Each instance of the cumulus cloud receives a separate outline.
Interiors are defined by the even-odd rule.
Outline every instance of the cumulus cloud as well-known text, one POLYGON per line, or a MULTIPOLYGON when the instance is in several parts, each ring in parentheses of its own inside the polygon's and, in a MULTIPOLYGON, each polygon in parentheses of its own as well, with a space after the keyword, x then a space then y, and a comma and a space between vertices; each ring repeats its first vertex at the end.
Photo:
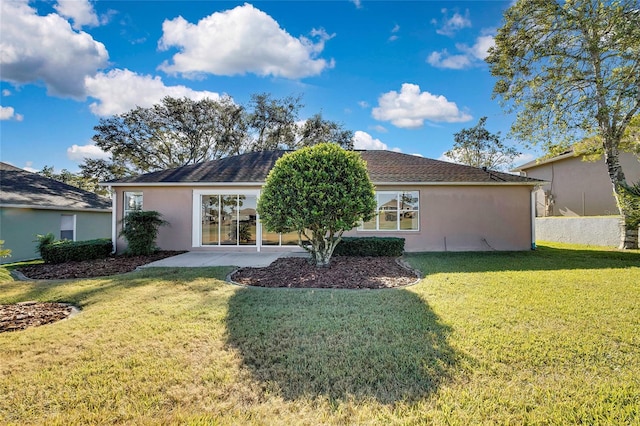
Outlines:
POLYGON ((14 108, 12 107, 6 107, 0 106, 0 121, 9 120, 22 121, 24 117, 20 114, 16 114, 14 108))
POLYGON ((374 138, 369 134, 363 131, 356 131, 353 138, 354 144, 354 149, 369 150, 387 150, 388 146, 384 143, 378 139, 374 138))
POLYGON ((249 4, 222 12, 217 12, 200 20, 197 24, 193 24, 181 17, 163 22, 163 35, 159 42, 159 48, 164 51, 174 47, 180 51, 173 56, 172 62, 166 61, 160 65, 159 69, 172 74, 180 73, 187 76, 205 73, 230 76, 251 73, 261 76, 272 76, 296 79, 320 74, 324 70, 334 66, 333 60, 329 61, 318 57, 324 48, 325 42, 333 37, 322 30, 311 30, 310 38, 304 37, 295 38, 282 29, 272 17, 249 4))
POLYGON ((380 133, 387 133, 388 131, 384 126, 380 125, 376 125, 372 127, 372 129, 380 133))
POLYGON ((110 154, 102 150, 94 144, 89 144, 80 146, 75 144, 68 148, 67 149, 67 158, 73 161, 80 162, 86 158, 95 159, 102 159, 106 160, 110 159, 110 154))
POLYGON ((439 52, 432 52, 427 58, 427 62, 434 67, 448 69, 462 69, 467 68, 481 64, 483 60, 487 57, 489 48, 495 45, 494 35, 482 35, 477 37, 475 43, 471 46, 460 43, 456 44, 456 49, 460 52, 456 54, 451 54, 445 49, 439 52))
POLYGON ((90 105, 90 109, 95 115, 106 116, 123 113, 137 107, 149 107, 158 102, 165 96, 169 96, 177 98, 187 97, 194 100, 208 98, 216 100, 221 98, 218 93, 206 91, 196 91, 182 85, 174 86, 166 86, 159 76, 140 75, 127 69, 117 69, 104 73, 100 73, 93 77, 87 77, 85 83, 88 96, 99 100, 90 105))
POLYGON ((2 70, 2 79, 13 83, 22 84, 43 81, 50 95, 83 99, 85 95, 84 77, 93 75, 108 63, 108 54, 104 45, 96 41, 87 33, 74 31, 67 20, 55 13, 42 17, 25 1, 1 1, 0 6, 0 15, 2 15, 2 37, 0 41, 0 66, 2 70))
POLYGON ((79 30, 84 26, 95 27, 101 24, 92 4, 87 0, 58 0, 57 4, 54 7, 58 14, 66 18, 73 20, 73 28, 79 30))
POLYGON ((445 8, 441 9, 442 17, 440 21, 433 19, 431 24, 438 25, 436 32, 441 35, 452 36, 460 29, 471 27, 472 23, 471 23, 469 10, 467 9, 464 14, 460 14, 457 10, 451 15, 449 10, 445 8))
POLYGON ((465 122, 473 119, 470 115, 459 110, 456 104, 441 95, 435 95, 425 91, 421 93, 419 85, 404 83, 400 92, 392 91, 382 94, 378 100, 378 106, 372 110, 373 117, 380 121, 389 121, 398 128, 418 128, 423 126, 425 120, 433 122, 465 122))
POLYGON ((7 97, 12 95, 12 92, 11 91, 7 89, 3 89, 2 92, 2 96, 7 97))

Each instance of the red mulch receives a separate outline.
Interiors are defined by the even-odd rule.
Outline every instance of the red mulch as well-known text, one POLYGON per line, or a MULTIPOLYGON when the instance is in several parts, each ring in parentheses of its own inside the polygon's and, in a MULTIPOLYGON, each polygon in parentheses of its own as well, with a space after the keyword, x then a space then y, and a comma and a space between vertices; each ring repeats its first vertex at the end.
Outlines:
POLYGON ((158 260, 184 253, 184 251, 161 251, 149 255, 133 256, 114 256, 104 259, 98 259, 85 261, 69 262, 58 264, 41 264, 21 266, 17 270, 28 278, 35 279, 64 279, 89 278, 113 275, 125 273, 133 271, 138 267, 158 260))
POLYGON ((280 258, 267 267, 261 268, 242 268, 232 274, 231 279, 236 283, 250 286, 271 287, 306 288, 335 288, 358 289, 374 289, 400 287, 415 283, 418 278, 415 272, 397 263, 394 257, 340 257, 336 256, 331 259, 330 267, 324 268, 318 268, 311 264, 308 259, 295 257, 289 258, 280 258))

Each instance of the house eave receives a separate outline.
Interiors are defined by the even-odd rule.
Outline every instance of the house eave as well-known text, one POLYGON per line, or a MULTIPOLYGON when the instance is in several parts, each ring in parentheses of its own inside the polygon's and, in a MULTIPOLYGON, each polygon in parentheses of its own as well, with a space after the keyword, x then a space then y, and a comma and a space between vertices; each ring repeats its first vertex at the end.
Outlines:
MULTIPOLYGON (((169 186, 178 187, 262 187, 265 182, 149 182, 127 183, 115 183, 100 183, 101 186, 120 187, 165 187, 169 186)), ((384 186, 441 186, 534 186, 546 183, 546 181, 524 182, 427 182, 413 181, 409 182, 399 181, 372 181, 373 185, 384 186)))
POLYGON ((265 182, 136 182, 121 183, 111 182, 98 183, 100 186, 109 187, 164 187, 168 186, 191 187, 226 187, 231 186, 248 187, 263 186, 265 182))
POLYGON ((35 210, 52 210, 65 211, 88 212, 94 212, 109 213, 112 211, 111 208, 83 208, 79 207, 59 206, 43 206, 39 205, 19 204, 12 204, 0 203, 0 208, 32 209, 35 210))
POLYGON ((572 151, 567 153, 566 153, 553 157, 545 159, 537 159, 524 164, 511 170, 511 172, 518 172, 525 171, 531 168, 551 163, 569 158, 573 158, 577 155, 572 151))

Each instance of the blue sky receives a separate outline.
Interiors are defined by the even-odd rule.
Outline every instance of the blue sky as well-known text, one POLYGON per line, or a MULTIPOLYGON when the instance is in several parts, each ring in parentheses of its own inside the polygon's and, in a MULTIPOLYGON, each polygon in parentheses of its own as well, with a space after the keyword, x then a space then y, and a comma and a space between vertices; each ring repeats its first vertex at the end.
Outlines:
MULTIPOLYGON (((40 2, 2 0, 0 18, 0 114, 1 160, 29 170, 40 170, 46 165, 76 171, 84 156, 99 158, 105 155, 92 145, 93 128, 100 118, 127 111, 138 105, 148 107, 166 95, 196 98, 230 95, 237 103, 246 104, 251 94, 268 92, 277 97, 302 95, 302 119, 319 112, 355 132, 357 149, 391 149, 438 159, 453 145, 453 134, 463 128, 474 126, 480 117, 488 116, 487 129, 506 135, 513 117, 504 114, 497 101, 490 99, 494 82, 483 60, 510 1, 274 1, 239 2, 217 1, 109 1, 63 0, 40 2)), ((535 153, 526 152, 518 163, 532 159, 535 153)))

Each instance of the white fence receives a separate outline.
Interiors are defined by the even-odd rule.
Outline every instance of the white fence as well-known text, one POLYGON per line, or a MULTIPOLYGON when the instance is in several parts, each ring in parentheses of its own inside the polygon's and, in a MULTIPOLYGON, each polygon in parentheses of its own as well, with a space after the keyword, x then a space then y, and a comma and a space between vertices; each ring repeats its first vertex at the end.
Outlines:
POLYGON ((620 230, 619 226, 620 220, 620 216, 565 217, 562 216, 558 217, 540 217, 536 218, 535 228, 536 240, 601 246, 612 246, 617 247, 620 243, 620 230))

